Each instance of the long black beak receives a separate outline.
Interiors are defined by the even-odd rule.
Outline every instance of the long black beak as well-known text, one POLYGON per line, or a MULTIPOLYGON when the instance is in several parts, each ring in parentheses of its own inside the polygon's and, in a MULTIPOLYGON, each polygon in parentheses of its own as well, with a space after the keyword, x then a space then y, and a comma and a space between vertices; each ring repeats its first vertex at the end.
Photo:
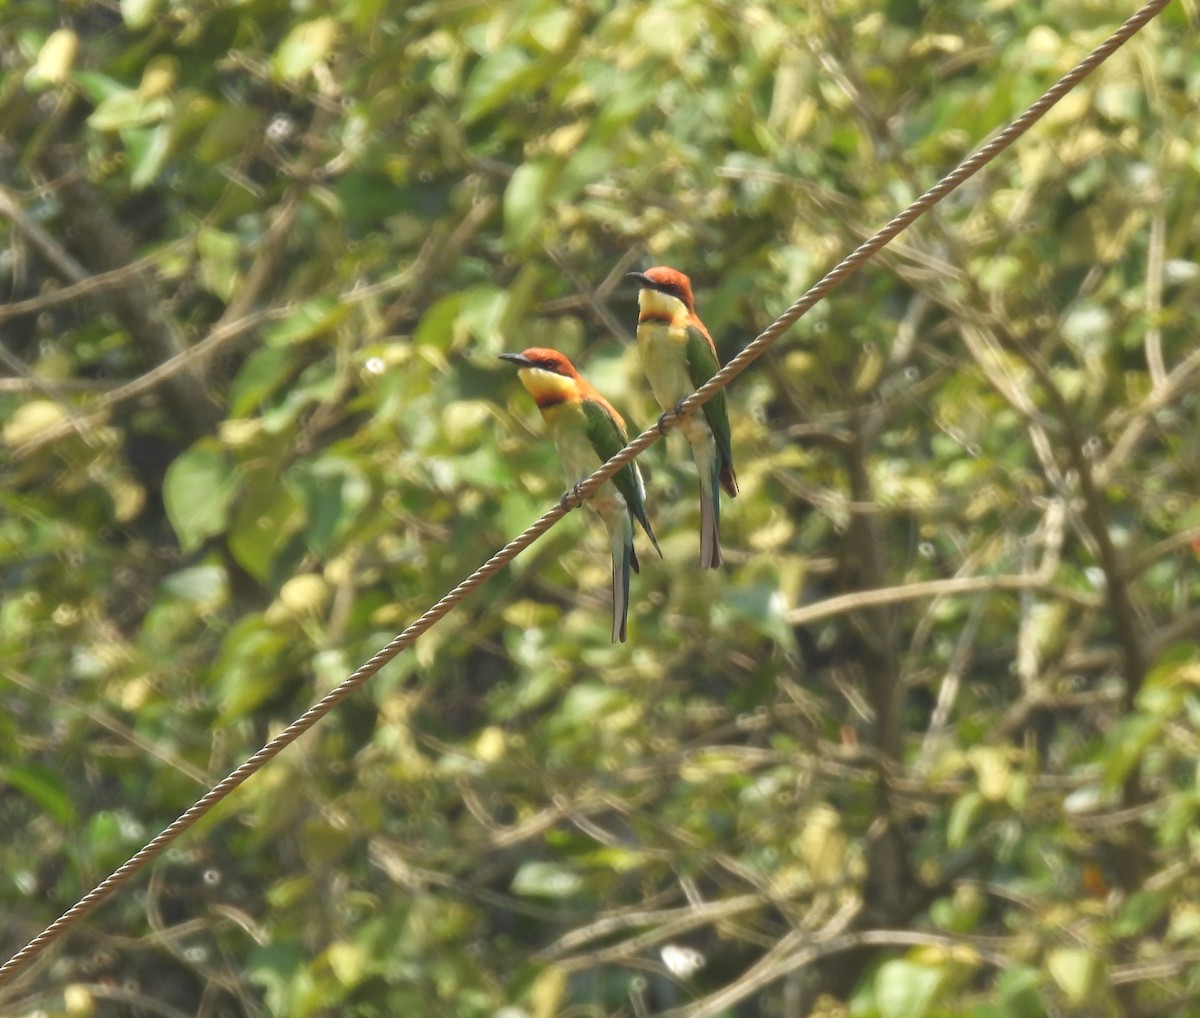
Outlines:
POLYGON ((503 353, 499 355, 499 359, 507 361, 522 367, 532 367, 532 362, 521 353, 503 353))
POLYGON ((629 272, 625 274, 625 278, 629 279, 633 279, 639 282, 645 288, 652 289, 657 289, 655 283, 645 274, 641 272, 629 272))

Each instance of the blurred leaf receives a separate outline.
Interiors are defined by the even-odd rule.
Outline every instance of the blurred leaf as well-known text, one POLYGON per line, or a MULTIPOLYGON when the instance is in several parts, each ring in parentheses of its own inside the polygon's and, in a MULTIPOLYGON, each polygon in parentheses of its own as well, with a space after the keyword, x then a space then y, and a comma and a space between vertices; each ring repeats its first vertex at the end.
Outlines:
POLYGON ((56 426, 68 418, 66 411, 56 403, 50 400, 30 400, 16 409, 5 423, 0 435, 8 446, 19 446, 38 437, 44 432, 56 426))
POLYGON ((121 15, 126 27, 132 30, 141 30, 151 25, 156 17, 160 4, 160 0, 120 0, 121 15))
POLYGON ((279 663, 288 648, 288 638, 281 632, 267 626, 261 616, 244 616, 227 634, 212 667, 216 681, 215 692, 220 715, 227 724, 242 718, 280 692, 279 663))
POLYGON ((292 377, 295 371, 294 356, 285 346, 265 346, 256 350, 247 358, 234 380, 229 396, 230 414, 235 417, 246 416, 286 384, 292 377))
POLYGON ((548 966, 540 972, 534 981, 529 993, 531 1008, 530 1012, 531 1018, 554 1018, 559 1014, 568 989, 568 978, 561 968, 554 966, 548 966))
POLYGON ((146 95, 134 89, 113 94, 102 100, 88 119, 89 126, 99 131, 115 131, 157 123, 171 114, 173 107, 170 99, 161 95, 146 95))
POLYGON ((339 378, 335 365, 325 360, 318 360, 303 370, 297 380, 287 390, 281 401, 262 412, 259 421, 263 430, 272 436, 284 434, 293 427, 298 418, 315 405, 332 399, 339 387, 339 378))
POLYGON ((328 59, 338 38, 337 22, 331 17, 321 17, 295 26, 279 46, 272 59, 272 68, 277 75, 287 81, 295 82, 307 76, 317 64, 328 59))
POLYGON ((1120 785, 1137 765, 1145 752, 1159 736, 1162 723, 1158 718, 1138 713, 1123 718, 1114 726, 1107 740, 1109 748, 1102 761, 1105 786, 1112 788, 1120 785))
POLYGON ((75 72, 73 79, 90 101, 97 105, 101 104, 107 99, 117 95, 124 94, 128 91, 128 87, 111 76, 93 71, 81 69, 75 72))
POLYGON ((461 322, 473 337, 490 349, 497 349, 499 345, 499 333, 509 295, 504 290, 488 285, 480 285, 463 290, 459 317, 461 322))
POLYGON ((211 608, 223 602, 228 596, 228 579, 224 570, 215 565, 200 565, 178 571, 168 576, 162 583, 162 589, 173 596, 211 608))
POLYGON ((87 823, 76 847, 80 857, 88 867, 107 871, 124 862, 132 847, 143 841, 146 832, 124 809, 103 809, 93 814, 87 823))
POLYGON ((437 300, 422 316, 412 339, 414 345, 429 346, 446 351, 455 345, 455 335, 458 324, 459 315, 463 305, 463 294, 454 293, 437 300))
POLYGON ((976 820, 985 803, 984 797, 978 791, 969 791, 955 800, 951 807, 947 832, 947 846, 953 849, 960 848, 965 845, 976 820))
POLYGON ((519 90, 529 86, 537 75, 536 66, 529 56, 517 48, 509 46, 485 55, 475 66, 465 85, 461 113, 463 121, 469 124, 498 106, 519 90))
POLYGON ((583 881, 573 869, 545 862, 528 862, 521 865, 514 877, 511 886, 512 893, 527 897, 564 898, 580 893, 583 889, 583 881))
POLYGON ((528 29, 530 34, 538 44, 548 51, 555 52, 564 48, 572 37, 577 24, 577 12, 557 5, 547 5, 529 22, 528 29))
POLYGON ((790 646, 793 638, 791 625, 787 620, 787 604, 777 587, 764 583, 758 583, 751 585, 740 585, 726 591, 725 602, 733 616, 738 618, 758 632, 784 646, 790 646))
POLYGON ((223 532, 226 526, 229 508, 236 488, 234 470, 221 451, 211 440, 203 440, 177 458, 168 469, 163 484, 163 495, 167 514, 185 552, 193 551, 207 538, 223 532))
POLYGON ((1173 900, 1173 895, 1160 890, 1136 892, 1125 902, 1113 927, 1114 935, 1122 937, 1134 937, 1149 931, 1169 909, 1173 900))
POLYGON ((303 968, 308 957, 295 946, 285 943, 275 942, 268 945, 255 948, 250 953, 247 967, 251 982, 263 987, 267 1007, 275 1014, 294 1013, 292 1006, 293 991, 303 986, 310 978, 303 968))
POLYGON ((617 712, 623 704, 624 698, 620 692, 598 684, 588 683, 573 686, 567 693, 562 702, 558 712, 559 718, 563 721, 578 723, 586 723, 601 717, 610 716, 617 712))
POLYGON ((365 505, 370 494, 370 488, 361 472, 351 460, 328 456, 305 466, 303 470, 293 475, 304 493, 307 511, 306 538, 310 548, 319 553, 327 549, 336 534, 353 525, 359 511, 365 505))
POLYGON ((201 281, 206 288, 223 299, 230 299, 239 281, 239 267, 240 245, 236 236, 216 229, 200 229, 196 236, 201 281))
POLYGON ((945 976, 945 971, 942 967, 919 964, 904 960, 886 961, 881 965, 875 977, 875 990, 877 1004, 881 1018, 919 1018, 930 1013, 945 976))
POLYGON ((70 828, 76 825, 76 815, 70 793, 59 776, 49 769, 35 764, 23 764, 18 766, 0 765, 0 781, 24 795, 61 826, 70 828))
POLYGON ((302 523, 303 514, 298 501, 286 485, 280 485, 276 477, 259 475, 244 493, 238 504, 229 528, 228 544, 231 552, 240 566, 257 579, 267 581, 272 566, 281 548, 302 523))
POLYGON ((71 29, 62 28, 56 30, 49 35, 39 51, 34 70, 40 81, 50 84, 61 84, 68 80, 77 54, 79 38, 71 29))
POLYGON ((360 984, 372 971, 371 958, 365 945, 342 941, 331 945, 326 952, 326 960, 340 983, 346 986, 355 986, 360 984))
POLYGON ((426 186, 401 186, 389 175, 364 168, 340 177, 334 185, 339 203, 344 210, 348 227, 355 231, 373 232, 389 217, 408 212, 418 214, 430 214, 432 218, 446 214, 445 189, 435 184, 426 186))
POLYGON ((959 885, 954 891, 952 897, 939 899, 931 907, 931 916, 939 927, 953 933, 969 933, 974 930, 986 912, 986 899, 978 888, 966 885, 959 885))
POLYGON ((1047 1013, 1042 992, 1045 978, 1039 970, 1031 966, 1019 964, 1010 967, 998 975, 996 982, 997 994, 1003 1005, 1003 1012, 996 1018, 1041 1018, 1047 1013))
POLYGON ((1143 689, 1149 691, 1158 688, 1167 688, 1200 684, 1200 648, 1191 643, 1179 643, 1169 648, 1161 655, 1147 674, 1143 683, 1143 689))
POLYGON ((562 165, 557 159, 545 157, 521 165, 516 169, 505 190, 504 199, 504 217, 506 238, 516 251, 525 250, 534 234, 550 196, 552 184, 562 165))
POLYGON ((1014 779, 1012 768, 1011 749, 1007 746, 980 746, 972 746, 968 752, 967 757, 977 776, 979 790, 984 799, 991 802, 1003 802, 1008 798, 1014 779))
POLYGON ((1046 959, 1048 971, 1072 1005, 1078 1006, 1084 1003, 1092 997, 1096 988, 1100 970, 1098 960, 1092 952, 1084 948, 1056 948, 1049 952, 1046 959))
POLYGON ((152 129, 128 131, 123 135, 132 165, 131 184, 135 190, 140 190, 156 182, 170 154, 172 142, 172 133, 168 124, 160 124, 152 129))
POLYGON ((262 114, 253 108, 236 104, 220 104, 214 111, 192 151, 196 159, 209 163, 216 163, 242 155, 249 150, 252 143, 261 139, 262 114))
POLYGON ((350 309, 332 297, 326 296, 309 300, 296 307, 286 319, 270 328, 265 334, 264 341, 267 346, 280 347, 304 342, 323 335, 346 317, 350 309))

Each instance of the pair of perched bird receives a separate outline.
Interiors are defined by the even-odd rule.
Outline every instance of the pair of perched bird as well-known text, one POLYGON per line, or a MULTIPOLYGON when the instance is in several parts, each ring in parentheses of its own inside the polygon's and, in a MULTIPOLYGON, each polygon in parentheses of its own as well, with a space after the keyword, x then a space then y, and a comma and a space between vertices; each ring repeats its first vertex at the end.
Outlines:
MULTIPOLYGON (((718 372, 719 364, 713 340, 696 313, 689 277, 671 267, 661 266, 626 275, 640 283, 637 342, 643 367, 658 403, 667 413, 718 372)), ((629 438, 623 417, 578 372, 564 355, 554 350, 536 347, 499 356, 519 366, 519 379, 536 402, 562 460, 570 483, 580 482, 628 444, 629 438)), ((701 568, 718 568, 722 561, 719 537, 720 488, 733 498, 738 492, 732 461, 730 432, 724 394, 721 390, 680 426, 691 447, 700 479, 701 568)), ((602 519, 609 534, 613 563, 613 643, 626 640, 630 572, 640 569, 633 543, 634 519, 642 526, 657 551, 661 552, 646 514, 644 484, 635 462, 629 462, 598 490, 589 504, 602 519)))

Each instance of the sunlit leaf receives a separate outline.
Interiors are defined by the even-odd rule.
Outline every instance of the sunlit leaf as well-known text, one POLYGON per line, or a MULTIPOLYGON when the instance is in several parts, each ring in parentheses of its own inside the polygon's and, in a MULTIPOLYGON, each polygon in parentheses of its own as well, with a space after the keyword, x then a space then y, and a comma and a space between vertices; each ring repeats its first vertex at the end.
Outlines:
POLYGON ((1087 1001, 1095 991, 1100 967, 1099 961, 1093 952, 1085 948, 1056 948, 1049 952, 1046 959, 1048 971, 1072 1005, 1079 1005, 1087 1001))
POLYGON ((958 848, 965 844, 974 824, 975 820, 985 803, 984 797, 978 791, 970 791, 956 799, 951 807, 947 832, 947 843, 952 848, 958 848))
POLYGON ((68 79, 78 50, 78 36, 70 29, 63 28, 50 33, 39 52, 34 69, 38 78, 48 84, 60 84, 68 79))
POLYGON ((288 81, 297 81, 307 76, 317 64, 328 59, 338 38, 337 22, 331 17, 321 17, 295 26, 279 46, 272 59, 272 66, 277 75, 288 81))
POLYGON ((153 23, 162 0, 121 0, 120 5, 121 16, 127 28, 134 30, 140 30, 153 23))
POLYGON ((580 892, 584 886, 581 878, 574 870, 550 863, 540 862, 528 862, 521 866, 514 877, 511 886, 512 893, 519 895, 552 898, 562 898, 569 897, 580 892))
POLYGON ((201 229, 197 235, 197 245, 200 256, 200 278, 204 285, 216 295, 226 298, 232 295, 239 278, 239 256, 242 250, 235 235, 215 229, 201 229))
POLYGON ((284 321, 271 327, 264 336, 267 345, 277 347, 304 342, 322 335, 347 316, 349 309, 330 297, 320 297, 305 302, 293 310, 284 321))
POLYGON ((168 576, 163 582, 162 587, 164 591, 178 598, 211 608, 223 602, 228 595, 228 578, 224 570, 214 565, 201 565, 178 571, 168 576))
POLYGON ((46 431, 67 420, 66 410, 54 401, 33 399, 26 402, 17 408, 3 425, 0 435, 8 446, 19 446, 29 441, 35 440, 46 431))
POLYGON ((172 131, 166 123, 147 130, 135 130, 126 132, 124 140, 132 162, 131 184, 135 190, 140 190, 156 182, 164 167, 171 152, 172 142, 172 131))
POLYGON ((301 524, 302 514, 298 501, 286 485, 263 483, 258 479, 239 502, 229 528, 228 542, 230 550, 239 564, 251 574, 262 581, 267 578, 281 548, 301 524))
POLYGON ((194 550, 207 538, 223 532, 227 522, 229 508, 236 489, 234 469, 222 452, 210 442, 203 442, 193 447, 173 461, 164 478, 163 493, 167 514, 185 552, 194 550))
POLYGON ((516 47, 505 47, 483 57, 472 71, 466 83, 463 96, 462 117, 468 123, 479 118, 504 102, 536 74, 537 70, 531 58, 516 47))
POLYGON ((877 1004, 881 1018, 919 1018, 930 1013, 946 974, 943 967, 916 963, 904 960, 885 961, 875 976, 875 990, 877 1004))
POLYGON ((515 171, 506 188, 504 198, 505 233, 509 241, 517 251, 523 250, 537 228, 549 197, 551 185, 560 168, 558 160, 551 158, 543 158, 523 164, 515 171))
POLYGON ((242 718, 279 692, 277 674, 280 661, 288 649, 288 638, 284 633, 267 625, 261 616, 245 616, 226 636, 212 667, 219 712, 227 723, 242 718))
POLYGON ((94 129, 101 131, 114 131, 154 124, 168 116, 173 108, 170 98, 162 95, 146 95, 133 89, 114 94, 103 100, 87 120, 94 129))
POLYGON ((240 416, 248 414, 290 380, 295 371, 294 358, 284 346, 264 346, 251 354, 241 368, 233 383, 229 398, 231 415, 240 416))

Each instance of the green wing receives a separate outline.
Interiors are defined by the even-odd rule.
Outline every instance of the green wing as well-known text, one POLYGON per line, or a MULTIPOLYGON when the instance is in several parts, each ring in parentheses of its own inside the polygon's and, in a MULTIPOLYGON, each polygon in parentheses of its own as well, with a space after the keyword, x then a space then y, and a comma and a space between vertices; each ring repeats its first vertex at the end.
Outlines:
MULTIPOLYGON (((590 443, 602 461, 606 462, 628 444, 628 435, 600 404, 586 399, 581 403, 586 423, 586 433, 590 443)), ((657 550, 658 544, 647 518, 643 495, 635 473, 634 464, 629 462, 612 479, 634 516, 639 521, 657 550)))
MULTIPOLYGON (((701 387, 720 369, 714 349, 706 336, 690 325, 685 346, 689 376, 695 388, 701 387)), ((721 461, 732 469, 732 455, 731 436, 724 390, 715 394, 702 408, 714 436, 721 461)))

